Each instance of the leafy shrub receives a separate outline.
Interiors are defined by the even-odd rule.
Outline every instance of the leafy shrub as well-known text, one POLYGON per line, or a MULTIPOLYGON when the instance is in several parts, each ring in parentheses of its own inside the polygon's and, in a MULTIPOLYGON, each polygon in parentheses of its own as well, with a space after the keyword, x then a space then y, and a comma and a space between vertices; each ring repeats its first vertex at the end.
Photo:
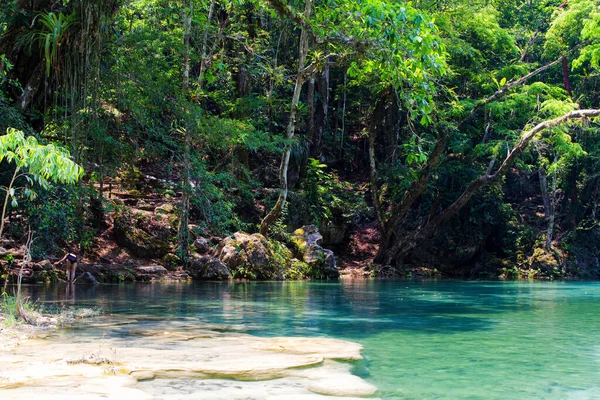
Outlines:
POLYGON ((318 159, 309 158, 308 161, 306 178, 302 184, 300 197, 304 205, 307 209, 307 214, 310 220, 303 222, 314 224, 319 227, 338 220, 345 223, 353 223, 369 214, 369 210, 364 199, 363 193, 356 187, 347 182, 343 182, 335 175, 326 171, 327 165, 320 163, 318 159))

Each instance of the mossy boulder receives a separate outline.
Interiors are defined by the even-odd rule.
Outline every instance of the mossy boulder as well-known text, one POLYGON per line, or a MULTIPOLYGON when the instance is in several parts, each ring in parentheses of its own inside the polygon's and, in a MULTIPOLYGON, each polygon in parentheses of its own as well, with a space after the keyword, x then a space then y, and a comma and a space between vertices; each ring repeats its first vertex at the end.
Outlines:
POLYGON ((231 277, 231 273, 228 267, 217 258, 207 256, 203 256, 198 259, 194 260, 186 267, 186 271, 191 275, 193 279, 202 280, 226 280, 231 277))
POLYGON ((179 257, 177 255, 170 253, 168 253, 161 258, 161 262, 162 264, 167 270, 172 271, 176 269, 180 264, 181 266, 181 261, 179 257))
POLYGON ((298 229, 293 233, 292 240, 296 246, 298 254, 298 258, 310 266, 309 277, 320 279, 337 279, 340 275, 336 265, 335 257, 333 251, 325 249, 321 246, 322 240, 322 236, 314 225, 308 225, 298 229))
POLYGON ((159 206, 155 207, 154 211, 158 214, 170 214, 175 212, 175 208, 172 204, 168 203, 166 203, 159 206))
POLYGON ((257 280, 281 280, 288 279, 299 280, 310 276, 310 266, 301 260, 294 258, 292 251, 282 243, 272 239, 268 239, 259 234, 249 234, 242 232, 238 232, 233 235, 222 240, 217 246, 216 255, 219 260, 231 270, 232 277, 257 280))
POLYGON ((530 268, 534 270, 539 271, 543 275, 553 277, 558 277, 564 275, 564 271, 559 260, 558 255, 551 251, 547 251, 546 249, 542 248, 535 248, 533 253, 529 259, 530 268))
POLYGON ((263 235, 257 234, 249 234, 242 232, 236 232, 236 233, 220 242, 217 248, 217 257, 231 270, 233 277, 237 278, 256 279, 274 279, 276 270, 275 265, 271 262, 272 254, 269 242, 263 235))
POLYGON ((126 210, 121 209, 116 211, 114 215, 114 226, 113 230, 116 242, 121 246, 126 248, 132 252, 135 256, 146 258, 161 258, 170 252, 170 246, 168 240, 170 233, 169 229, 159 225, 153 226, 144 215, 135 215, 126 210))

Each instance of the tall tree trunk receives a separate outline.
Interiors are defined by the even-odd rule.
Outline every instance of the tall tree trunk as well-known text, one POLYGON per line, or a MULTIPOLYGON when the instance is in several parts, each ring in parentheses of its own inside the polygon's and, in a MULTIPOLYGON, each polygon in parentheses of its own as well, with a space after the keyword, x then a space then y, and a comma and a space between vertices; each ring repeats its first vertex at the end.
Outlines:
POLYGON ((328 122, 330 80, 330 73, 329 66, 326 66, 322 73, 320 74, 316 83, 316 91, 318 94, 318 105, 315 111, 315 122, 314 135, 310 152, 312 157, 316 158, 321 154, 322 138, 328 122))
MULTIPOLYGON (((557 174, 555 168, 552 175, 552 189, 550 205, 550 212, 548 220, 547 236, 546 241, 546 250, 551 251, 552 247, 551 247, 553 236, 555 224, 556 212, 556 206, 557 184, 557 174)), ((558 162, 557 161, 557 156, 555 156, 554 163, 558 162)))
POLYGON ((315 89, 315 77, 311 76, 308 81, 307 87, 306 100, 309 115, 308 116, 307 124, 306 135, 307 142, 309 147, 312 146, 315 128, 315 103, 314 99, 315 89))
MULTIPOLYGON (((301 91, 305 78, 305 67, 308 50, 309 34, 308 30, 303 26, 301 31, 299 45, 299 60, 298 69, 294 91, 291 103, 290 118, 286 131, 286 139, 291 140, 294 136, 297 114, 297 107, 300 97, 301 91)), ((266 236, 270 225, 280 216, 287 199, 288 191, 288 183, 287 174, 291 152, 291 145, 289 142, 285 147, 280 166, 279 178, 281 187, 278 199, 274 207, 264 218, 261 222, 260 229, 260 233, 266 236)), ((312 0, 305 0, 304 20, 308 21, 310 17, 312 6, 312 0)))
POLYGON ((306 132, 306 139, 304 143, 305 148, 300 165, 298 177, 301 182, 306 176, 308 159, 311 155, 312 144, 314 139, 315 127, 315 101, 314 97, 315 93, 315 78, 312 74, 308 80, 306 96, 306 102, 308 110, 308 114, 306 132))
MULTIPOLYGON (((183 174, 183 185, 181 209, 178 231, 179 252, 183 261, 187 263, 187 259, 189 252, 189 218, 191 191, 191 167, 190 163, 191 143, 191 130, 186 124, 184 131, 183 174)), ((189 90, 189 81, 190 63, 189 59, 190 53, 190 43, 192 12, 192 4, 187 5, 184 0, 183 21, 183 38, 184 44, 183 67, 183 89, 184 95, 187 98, 189 90)))
POLYGON ((550 199, 548 195, 548 186, 547 177, 545 171, 541 165, 538 170, 538 174, 540 183, 540 190, 542 197, 544 206, 544 210, 546 218, 549 218, 551 213, 551 206, 550 199))
POLYGON ((543 158, 542 151, 541 153, 539 142, 534 142, 538 155, 538 163, 540 164, 538 168, 538 174, 540 185, 540 191, 543 201, 545 216, 548 219, 550 216, 551 211, 551 207, 550 200, 548 194, 548 189, 547 176, 544 169, 543 165, 541 165, 541 161, 543 158))
POLYGON ((340 158, 342 158, 344 154, 343 155, 343 150, 345 131, 345 116, 346 112, 347 92, 347 71, 348 70, 344 71, 343 96, 342 113, 341 117, 340 150, 340 158))

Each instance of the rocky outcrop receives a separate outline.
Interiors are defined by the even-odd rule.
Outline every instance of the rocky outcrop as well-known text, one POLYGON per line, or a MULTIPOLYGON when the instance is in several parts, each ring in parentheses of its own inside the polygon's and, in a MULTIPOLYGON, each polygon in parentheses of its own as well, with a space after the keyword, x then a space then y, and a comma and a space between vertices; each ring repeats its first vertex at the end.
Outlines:
MULTIPOLYGON (((353 399, 373 396, 378 389, 352 373, 352 364, 340 361, 361 360, 361 346, 357 343, 327 338, 263 338, 237 334, 224 334, 220 325, 211 330, 194 321, 182 326, 176 321, 169 321, 168 327, 157 323, 155 328, 145 320, 142 324, 134 320, 127 322, 127 338, 112 337, 110 349, 97 346, 102 337, 87 334, 75 342, 69 335, 54 335, 59 337, 51 339, 32 339, 10 351, 0 351, 0 393, 10 393, 9 398, 30 399, 48 398, 49 393, 55 398, 80 398, 147 399, 164 397, 137 382, 152 379, 185 380, 169 389, 172 397, 190 397, 189 393, 208 393, 212 399, 244 400, 249 398, 292 399, 353 399)), ((109 320, 101 320, 103 328, 120 329, 111 315, 109 320)))
POLYGON ((199 237, 194 241, 193 246, 197 253, 201 254, 202 255, 207 254, 211 249, 211 247, 207 239, 200 237, 199 237))
POLYGON ((559 277, 565 274, 559 258, 557 254, 553 252, 547 250, 543 248, 535 248, 532 255, 529 259, 530 268, 534 270, 539 271, 542 276, 559 277))
POLYGON ((181 264, 181 261, 179 257, 174 254, 170 253, 169 253, 162 257, 161 262, 164 267, 170 271, 176 270, 178 266, 182 265, 181 264))
POLYGON ((191 262, 186 271, 191 275, 193 279, 202 280, 225 280, 231 277, 230 269, 217 258, 205 256, 191 262))
POLYGON ((333 251, 325 249, 321 246, 322 240, 322 236, 314 225, 310 225, 297 229, 293 234, 292 240, 296 244, 298 252, 302 260, 308 264, 311 268, 311 277, 321 279, 337 279, 340 275, 336 265, 335 257, 333 251))
POLYGON ((320 245, 322 237, 314 226, 307 226, 295 231, 293 241, 298 253, 295 258, 293 252, 282 243, 273 240, 269 240, 259 234, 250 234, 239 232, 221 241, 217 247, 216 256, 231 272, 233 278, 268 280, 301 279, 309 278, 324 279, 335 279, 339 276, 333 251, 324 248, 320 245))
POLYGON ((278 278, 277 270, 280 268, 272 262, 273 255, 269 241, 263 235, 257 234, 249 234, 242 232, 236 232, 235 234, 222 240, 217 247, 217 258, 230 269, 233 277, 238 278, 257 279, 261 280, 274 279, 278 278))
POLYGON ((144 258, 161 258, 170 252, 170 247, 168 240, 171 233, 169 227, 163 226, 159 224, 152 225, 147 216, 140 214, 136 215, 123 211, 116 211, 114 217, 114 226, 113 230, 116 242, 121 246, 126 248, 131 251, 134 255, 144 258))

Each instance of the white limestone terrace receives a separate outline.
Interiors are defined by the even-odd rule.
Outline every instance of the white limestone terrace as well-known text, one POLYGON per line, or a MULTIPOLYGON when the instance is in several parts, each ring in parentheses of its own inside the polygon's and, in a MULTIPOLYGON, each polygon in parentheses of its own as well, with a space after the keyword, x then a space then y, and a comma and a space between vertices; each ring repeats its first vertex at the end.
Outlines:
POLYGON ((57 331, 42 337, 25 340, 16 348, 0 351, 0 398, 37 399, 87 399, 108 398, 133 400, 140 399, 241 399, 296 399, 300 400, 373 397, 378 389, 352 373, 349 361, 360 360, 362 346, 352 342, 328 338, 287 337, 263 338, 236 332, 235 328, 201 324, 192 320, 164 321, 137 320, 133 317, 117 320, 99 317, 93 326, 74 331, 57 331))

